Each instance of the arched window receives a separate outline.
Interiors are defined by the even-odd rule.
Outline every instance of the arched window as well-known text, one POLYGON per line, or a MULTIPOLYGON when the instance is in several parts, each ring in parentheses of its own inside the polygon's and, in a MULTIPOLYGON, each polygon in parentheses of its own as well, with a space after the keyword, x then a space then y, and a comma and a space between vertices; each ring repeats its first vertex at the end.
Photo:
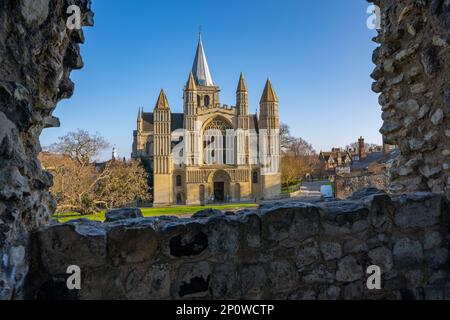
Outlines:
POLYGON ((201 107, 201 96, 199 95, 197 95, 197 106, 200 107, 201 107))
POLYGON ((207 95, 205 95, 204 98, 204 105, 205 107, 209 107, 210 105, 210 97, 207 95))
POLYGON ((181 175, 177 175, 176 178, 176 186, 178 187, 182 187, 182 179, 181 175))
POLYGON ((203 147, 204 149, 208 148, 207 156, 203 159, 205 165, 218 164, 227 164, 227 155, 228 147, 232 147, 233 145, 227 146, 226 134, 227 130, 233 129, 232 125, 224 118, 218 117, 211 121, 205 126, 203 136, 203 147))
POLYGON ((252 177, 252 183, 254 184, 258 184, 258 172, 254 171, 256 172, 253 172, 252 177))

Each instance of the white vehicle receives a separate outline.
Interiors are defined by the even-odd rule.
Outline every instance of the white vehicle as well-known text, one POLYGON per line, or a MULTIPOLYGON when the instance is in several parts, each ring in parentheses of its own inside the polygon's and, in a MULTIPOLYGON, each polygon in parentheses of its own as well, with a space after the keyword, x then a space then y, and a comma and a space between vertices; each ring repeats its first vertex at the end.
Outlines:
POLYGON ((333 187, 330 185, 322 185, 320 189, 321 197, 325 200, 334 199, 334 194, 333 187))

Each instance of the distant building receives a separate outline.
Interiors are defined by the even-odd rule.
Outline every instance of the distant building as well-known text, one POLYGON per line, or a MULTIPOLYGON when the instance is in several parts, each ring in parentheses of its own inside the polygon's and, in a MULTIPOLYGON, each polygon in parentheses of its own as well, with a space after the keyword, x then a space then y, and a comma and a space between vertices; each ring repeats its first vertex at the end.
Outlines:
POLYGON ((348 146, 346 150, 339 148, 333 148, 331 152, 321 152, 318 159, 321 161, 323 168, 327 171, 330 176, 348 174, 355 172, 368 171, 370 166, 374 167, 376 163, 381 162, 392 157, 392 153, 396 150, 395 146, 390 146, 385 144, 382 146, 373 145, 369 147, 366 145, 364 137, 360 137, 357 144, 353 148, 348 146))
POLYGON ((319 155, 319 159, 324 167, 325 170, 328 171, 335 172, 336 168, 349 167, 352 162, 352 154, 347 150, 343 150, 339 148, 333 148, 331 152, 323 152, 321 151, 319 155))
POLYGON ((152 177, 151 182, 155 206, 179 205, 196 205, 211 202, 234 202, 275 198, 281 194, 280 147, 278 97, 268 79, 260 101, 260 116, 249 113, 247 85, 241 73, 236 92, 236 106, 229 106, 220 104, 220 87, 213 82, 200 37, 193 67, 183 91, 184 113, 173 113, 162 89, 153 112, 145 112, 141 109, 138 114, 137 128, 134 132, 134 137, 132 158, 142 160, 152 177), (270 159, 262 166, 260 155, 261 151, 270 159), (229 131, 236 135, 229 140, 229 131), (182 163, 176 162, 176 157, 182 158, 182 163), (250 138, 256 135, 256 141, 250 138))

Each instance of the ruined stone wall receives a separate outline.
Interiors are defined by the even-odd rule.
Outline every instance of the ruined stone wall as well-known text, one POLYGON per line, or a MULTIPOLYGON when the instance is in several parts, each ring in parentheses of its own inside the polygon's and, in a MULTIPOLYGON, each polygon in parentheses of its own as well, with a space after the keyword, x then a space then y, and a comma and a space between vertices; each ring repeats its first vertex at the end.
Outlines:
POLYGON ((52 182, 50 175, 42 170, 37 156, 41 149, 39 141, 40 134, 44 128, 59 126, 59 120, 51 115, 58 101, 72 95, 74 85, 69 79, 70 70, 81 68, 83 64, 79 52, 79 44, 84 40, 82 30, 69 31, 66 27, 67 15, 66 10, 69 5, 76 4, 82 9, 82 21, 84 25, 92 25, 92 14, 90 10, 90 0, 0 0, 0 299, 17 299, 23 296, 23 283, 29 269, 29 254, 28 250, 29 232, 47 223, 50 213, 56 208, 48 189, 52 182))
POLYGON ((190 219, 165 218, 131 219, 102 224, 85 220, 42 228, 34 237, 37 272, 32 277, 31 298, 51 299, 306 299, 428 299, 444 297, 444 291, 439 285, 448 275, 448 242, 449 212, 440 196, 426 193, 404 196, 394 199, 383 193, 363 194, 362 198, 349 201, 312 205, 301 203, 281 204, 263 207, 257 211, 245 211, 235 216, 218 215, 213 217, 190 219), (382 271, 382 290, 368 291, 366 270, 369 265, 378 265, 382 271), (81 291, 69 291, 66 286, 67 267, 74 264, 81 268, 81 291))
POLYGON ((382 45, 374 52, 373 59, 377 66, 372 76, 376 81, 372 87, 375 92, 381 93, 379 101, 382 106, 384 124, 381 131, 387 139, 387 143, 399 146, 401 154, 391 171, 392 177, 391 191, 399 193, 420 190, 444 194, 450 199, 450 26, 450 0, 369 0, 381 8, 381 29, 375 41, 382 45))
POLYGON ((345 199, 349 197, 359 190, 365 188, 375 188, 383 190, 387 190, 389 186, 389 175, 385 173, 380 173, 376 174, 372 173, 358 173, 356 174, 350 174, 340 175, 336 176, 335 181, 335 187, 336 197, 339 199, 345 199))

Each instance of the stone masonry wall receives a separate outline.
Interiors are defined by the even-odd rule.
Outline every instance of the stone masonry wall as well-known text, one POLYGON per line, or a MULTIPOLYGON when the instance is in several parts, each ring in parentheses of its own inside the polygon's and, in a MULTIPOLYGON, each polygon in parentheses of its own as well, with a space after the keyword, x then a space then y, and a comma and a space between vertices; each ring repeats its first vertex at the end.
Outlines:
POLYGON ((105 223, 82 221, 48 226, 35 234, 36 272, 32 278, 30 298, 49 299, 295 299, 432 299, 445 297, 440 283, 444 283, 448 273, 448 243, 449 211, 440 195, 420 193, 392 199, 386 194, 379 192, 372 195, 361 193, 362 198, 346 201, 313 205, 302 203, 278 204, 229 216, 219 214, 213 217, 190 219, 164 218, 142 218, 105 223), (382 290, 368 291, 366 270, 369 265, 378 265, 382 271, 382 290), (67 267, 74 264, 81 268, 81 291, 68 291, 66 285, 67 267))
POLYGON ((79 52, 79 44, 84 41, 82 30, 70 31, 66 28, 67 15, 66 10, 69 5, 76 4, 81 8, 83 25, 92 25, 92 14, 90 10, 90 0, 0 0, 0 299, 17 299, 23 297, 23 284, 29 269, 28 259, 29 232, 48 223, 50 213, 56 208, 48 189, 52 182, 51 176, 42 170, 37 156, 41 149, 39 141, 40 134, 44 128, 59 126, 59 120, 51 115, 58 101, 71 96, 74 86, 69 77, 71 70, 81 68, 83 64, 79 52))
POLYGON ((375 41, 382 45, 374 52, 373 59, 377 66, 372 76, 376 81, 372 87, 375 92, 381 93, 379 101, 382 106, 384 124, 381 131, 387 139, 387 143, 399 146, 401 153, 391 172, 392 178, 391 191, 399 193, 421 190, 444 194, 450 199, 450 0, 369 0, 381 8, 381 29, 375 41))
POLYGON ((350 174, 340 175, 336 176, 335 181, 335 186, 336 198, 341 199, 345 199, 349 197, 359 190, 365 188, 375 188, 383 190, 387 190, 389 186, 389 178, 388 174, 384 173, 375 174, 371 173, 358 174, 350 174))

